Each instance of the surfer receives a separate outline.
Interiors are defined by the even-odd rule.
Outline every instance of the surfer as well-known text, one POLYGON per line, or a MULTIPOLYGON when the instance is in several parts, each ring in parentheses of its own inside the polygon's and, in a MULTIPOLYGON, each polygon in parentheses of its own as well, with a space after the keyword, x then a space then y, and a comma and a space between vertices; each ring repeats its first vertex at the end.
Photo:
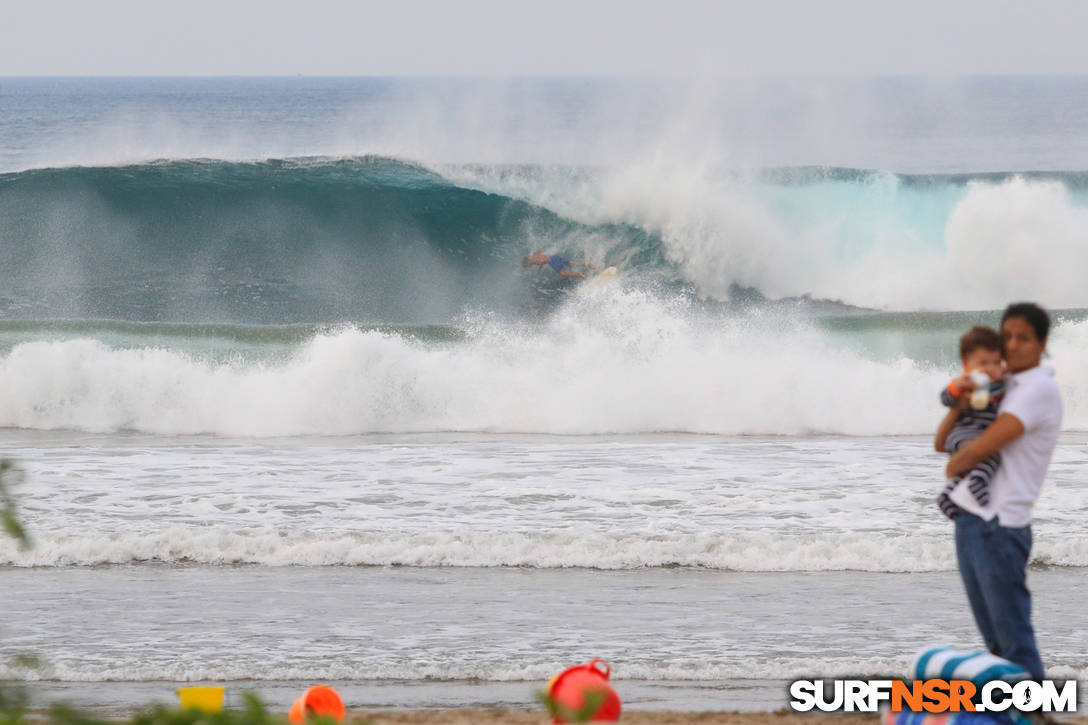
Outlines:
POLYGON ((989 501, 983 506, 966 486, 956 486, 948 495, 961 511, 955 519, 955 542, 958 566, 974 618, 988 650, 1027 669, 1036 681, 1045 676, 1031 620, 1031 597, 1026 582, 1026 568, 1032 544, 1031 512, 1042 486, 1059 433, 1062 417, 1062 402, 1052 367, 1041 365, 1051 321, 1045 310, 1032 303, 1018 303, 1007 306, 1001 321, 1002 345, 1007 367, 1006 392, 998 408, 996 420, 975 439, 964 444, 947 461, 946 478, 961 476, 1000 451, 1001 463, 990 483, 989 501))
POLYGON ((548 255, 539 249, 522 258, 522 267, 534 266, 542 269, 545 265, 550 267, 562 277, 587 278, 584 273, 580 272, 575 268, 596 269, 590 262, 574 262, 558 254, 548 255))

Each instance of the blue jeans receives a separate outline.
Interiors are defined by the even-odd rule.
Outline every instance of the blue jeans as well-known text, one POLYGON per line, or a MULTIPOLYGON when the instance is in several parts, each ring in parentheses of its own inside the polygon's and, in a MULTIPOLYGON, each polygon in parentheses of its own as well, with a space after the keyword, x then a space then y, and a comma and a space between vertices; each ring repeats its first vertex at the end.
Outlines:
POLYGON ((997 518, 988 521, 962 510, 955 523, 955 537, 958 566, 976 623, 990 652, 1027 669, 1036 681, 1044 678, 1044 668, 1039 654, 1031 621, 1030 593, 1026 585, 1026 568, 1032 543, 1031 525, 1020 528, 1000 527, 997 518))

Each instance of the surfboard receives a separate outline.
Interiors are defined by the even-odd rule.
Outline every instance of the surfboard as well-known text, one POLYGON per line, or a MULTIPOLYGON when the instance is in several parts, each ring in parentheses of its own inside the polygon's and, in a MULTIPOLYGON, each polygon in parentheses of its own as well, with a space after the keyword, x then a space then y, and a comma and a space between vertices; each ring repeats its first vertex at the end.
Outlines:
POLYGON ((609 266, 602 270, 592 278, 585 282, 583 286, 590 289, 594 289, 602 286, 616 279, 618 275, 618 269, 614 266, 609 266))

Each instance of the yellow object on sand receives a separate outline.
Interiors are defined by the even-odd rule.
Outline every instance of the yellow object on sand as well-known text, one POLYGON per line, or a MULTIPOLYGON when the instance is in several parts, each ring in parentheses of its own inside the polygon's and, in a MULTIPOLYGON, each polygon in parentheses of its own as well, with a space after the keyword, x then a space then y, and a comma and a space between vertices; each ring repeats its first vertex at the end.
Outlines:
POLYGON ((194 709, 209 713, 217 713, 222 710, 224 695, 224 687, 185 687, 177 689, 181 707, 185 709, 194 709))

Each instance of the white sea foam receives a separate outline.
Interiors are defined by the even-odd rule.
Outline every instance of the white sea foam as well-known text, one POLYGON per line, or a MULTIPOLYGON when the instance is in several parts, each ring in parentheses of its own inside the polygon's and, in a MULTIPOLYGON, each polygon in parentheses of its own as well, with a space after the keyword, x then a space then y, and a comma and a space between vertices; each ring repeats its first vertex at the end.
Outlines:
MULTIPOLYGON (((664 155, 592 175, 555 171, 524 174, 485 168, 448 168, 443 171, 463 183, 525 199, 587 223, 627 223, 642 227, 662 238, 666 257, 706 297, 728 300, 733 286, 754 287, 774 298, 807 295, 868 307, 902 309, 999 309, 1013 299, 1034 299, 1051 308, 1088 307, 1088 297, 1078 271, 1088 267, 1088 247, 1081 242, 1088 232, 1088 208, 1059 181, 1013 177, 1003 181, 941 182, 907 185, 890 173, 779 186, 721 174, 713 165, 664 155)), ((588 256, 599 258, 601 249, 589 238, 581 247, 588 256)))
MULTIPOLYGON (((230 663, 194 663, 183 661, 147 664, 95 664, 84 662, 53 662, 34 670, 0 661, 0 679, 28 681, 55 680, 67 682, 224 682, 254 680, 261 681, 415 680, 447 681, 476 680, 488 682, 544 682, 571 665, 570 661, 550 661, 531 664, 511 664, 505 661, 431 663, 425 662, 344 662, 316 661, 274 664, 245 659, 230 663)), ((912 656, 904 655, 897 657, 872 657, 858 656, 809 658, 777 657, 755 660, 741 658, 730 662, 704 662, 662 663, 613 661, 610 680, 622 682, 628 680, 666 681, 792 680, 802 676, 809 678, 841 678, 865 675, 904 675, 910 671, 912 656)), ((1088 676, 1088 667, 1057 666, 1048 668, 1048 676, 1059 679, 1082 679, 1088 676)))
MULTIPOLYGON (((235 663, 196 664, 184 662, 121 665, 78 662, 49 663, 37 670, 0 662, 0 678, 31 681, 56 680, 69 682, 150 681, 169 681, 184 682, 258 680, 284 681, 389 680, 478 680, 496 682, 544 682, 569 666, 569 662, 553 661, 512 666, 506 661, 436 663, 416 662, 312 662, 270 665, 266 663, 243 660, 235 663)), ((798 658, 778 658, 771 662, 700 663, 694 662, 679 664, 625 663, 615 668, 610 680, 705 681, 739 679, 795 679, 800 671, 826 677, 855 675, 859 672, 906 672, 909 661, 897 658, 845 658, 824 662, 798 658)))
MULTIPOLYGON (((358 534, 325 531, 297 532, 266 530, 237 531, 210 526, 171 526, 152 532, 92 532, 34 531, 34 547, 24 551, 9 542, 0 542, 0 565, 28 567, 90 566, 155 562, 173 564, 294 566, 365 566, 594 568, 612 570, 683 566, 732 571, 765 572, 845 571, 892 572, 954 571, 956 567, 948 533, 923 536, 853 532, 792 535, 781 532, 669 535, 604 533, 451 531, 428 533, 386 531, 358 534)), ((1088 567, 1088 537, 1043 538, 1033 552, 1033 563, 1052 566, 1088 567)))
MULTIPOLYGON (((394 334, 349 328, 316 336, 283 363, 210 362, 165 348, 116 349, 94 340, 22 343, 0 358, 0 374, 7 390, 0 400, 0 425, 18 428, 257 436, 426 431, 534 432, 560 434, 633 433, 667 431, 730 434, 829 434, 874 435, 929 433, 933 423, 935 393, 953 371, 925 366, 906 358, 882 363, 840 347, 817 331, 785 317, 744 317, 726 321, 699 318, 683 303, 617 287, 605 294, 581 296, 537 326, 480 318, 465 343, 428 346, 394 334)), ((1066 430, 1088 430, 1088 410, 1082 396, 1088 385, 1083 364, 1088 346, 1082 325, 1058 325, 1052 337, 1053 358, 1066 399, 1066 430)))
MULTIPOLYGON (((507 567, 631 569, 649 567, 682 566, 741 571, 931 571, 955 569, 947 538, 853 533, 790 536, 776 533, 677 535, 452 531, 432 533, 375 532, 370 534, 290 533, 279 531, 233 531, 216 528, 175 526, 153 533, 95 533, 35 532, 33 549, 19 551, 10 543, 0 544, 0 564, 45 567, 161 562, 168 563, 290 565, 507 567)), ((1088 546, 1082 541, 1071 565, 1088 566, 1088 546)), ((1046 547, 1036 555, 1048 561, 1046 547)))
POLYGON ((955 293, 954 304, 998 307, 1012 299, 1037 299, 1053 307, 1076 307, 1088 304, 1082 270, 1088 269, 1088 208, 1074 201, 1064 184, 1053 181, 1029 181, 1022 178, 1015 178, 1001 184, 971 183, 965 198, 953 210, 946 229, 947 265, 957 273, 958 284, 942 300, 955 293))
POLYGON ((465 344, 428 346, 391 334, 347 329, 315 337, 283 364, 210 363, 167 348, 115 349, 93 340, 23 343, 0 359, 0 375, 8 384, 0 405, 0 426, 97 431, 133 430, 166 434, 207 433, 250 436, 422 431, 473 431, 578 434, 662 431, 789 434, 801 433, 892 434, 925 432, 932 426, 933 396, 948 372, 926 369, 907 359, 889 363, 873 362, 821 339, 817 333, 785 319, 697 320, 683 304, 617 288, 607 294, 581 297, 537 327, 479 319, 465 344))

